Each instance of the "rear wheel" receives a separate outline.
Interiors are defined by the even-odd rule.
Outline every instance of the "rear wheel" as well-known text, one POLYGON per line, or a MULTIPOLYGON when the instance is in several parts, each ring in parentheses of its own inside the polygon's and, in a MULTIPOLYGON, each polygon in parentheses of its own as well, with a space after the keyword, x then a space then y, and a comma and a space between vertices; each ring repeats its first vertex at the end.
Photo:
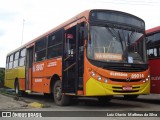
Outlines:
POLYGON ((16 81, 15 86, 15 95, 18 96, 20 95, 19 89, 19 85, 18 81, 16 81))
POLYGON ((124 99, 135 99, 140 95, 124 95, 124 99))
POLYGON ((15 95, 18 96, 24 96, 28 94, 24 91, 19 90, 19 84, 17 80, 15 83, 15 95))
POLYGON ((55 82, 53 89, 53 93, 55 104, 61 106, 65 106, 70 104, 71 98, 72 97, 62 94, 62 88, 61 81, 59 80, 55 82))

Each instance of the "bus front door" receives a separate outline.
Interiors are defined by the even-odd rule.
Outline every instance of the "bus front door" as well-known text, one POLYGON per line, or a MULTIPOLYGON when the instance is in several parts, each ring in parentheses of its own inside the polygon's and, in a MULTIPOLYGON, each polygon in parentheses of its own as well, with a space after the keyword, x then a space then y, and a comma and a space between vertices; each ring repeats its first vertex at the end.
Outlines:
POLYGON ((78 26, 80 26, 78 23, 77 25, 73 27, 66 30, 65 33, 65 37, 63 41, 63 51, 62 68, 62 92, 65 93, 70 93, 77 94, 78 87, 79 81, 79 41, 78 43, 79 37, 79 32, 78 32, 80 27, 78 26))

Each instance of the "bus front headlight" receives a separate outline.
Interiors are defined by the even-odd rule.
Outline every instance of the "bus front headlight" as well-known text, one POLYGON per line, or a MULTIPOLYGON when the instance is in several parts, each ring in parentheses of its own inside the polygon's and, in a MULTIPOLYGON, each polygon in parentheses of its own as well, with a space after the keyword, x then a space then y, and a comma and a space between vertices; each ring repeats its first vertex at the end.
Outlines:
POLYGON ((106 79, 105 77, 104 82, 107 83, 108 81, 107 77, 106 79))
POLYGON ((99 76, 96 78, 100 81, 102 78, 103 77, 99 76))
POLYGON ((92 71, 91 74, 92 78, 93 77, 96 75, 95 72, 92 71))

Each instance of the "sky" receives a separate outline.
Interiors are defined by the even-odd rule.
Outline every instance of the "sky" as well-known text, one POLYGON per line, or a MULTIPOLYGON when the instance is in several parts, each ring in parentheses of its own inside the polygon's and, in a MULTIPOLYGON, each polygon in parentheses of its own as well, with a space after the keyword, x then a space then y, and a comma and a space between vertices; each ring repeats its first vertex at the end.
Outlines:
POLYGON ((81 12, 88 9, 105 9, 116 10, 126 12, 132 14, 141 18, 145 21, 146 25, 146 29, 152 28, 160 25, 160 14, 157 13, 160 11, 160 1, 158 0, 102 0, 0 0, 0 67, 5 67, 6 55, 13 50, 28 42, 46 32, 62 23, 81 12))

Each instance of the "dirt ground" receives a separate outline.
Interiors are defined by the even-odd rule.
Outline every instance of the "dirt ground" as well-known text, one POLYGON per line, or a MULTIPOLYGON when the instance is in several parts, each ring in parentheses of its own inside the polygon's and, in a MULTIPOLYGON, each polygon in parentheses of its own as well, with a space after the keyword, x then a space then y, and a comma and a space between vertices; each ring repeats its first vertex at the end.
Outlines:
POLYGON ((19 98, 13 97, 8 96, 10 95, 6 96, 8 95, 4 95, 0 93, 0 110, 14 110, 23 109, 24 108, 25 109, 29 107, 26 102, 19 100, 17 99, 19 98))

